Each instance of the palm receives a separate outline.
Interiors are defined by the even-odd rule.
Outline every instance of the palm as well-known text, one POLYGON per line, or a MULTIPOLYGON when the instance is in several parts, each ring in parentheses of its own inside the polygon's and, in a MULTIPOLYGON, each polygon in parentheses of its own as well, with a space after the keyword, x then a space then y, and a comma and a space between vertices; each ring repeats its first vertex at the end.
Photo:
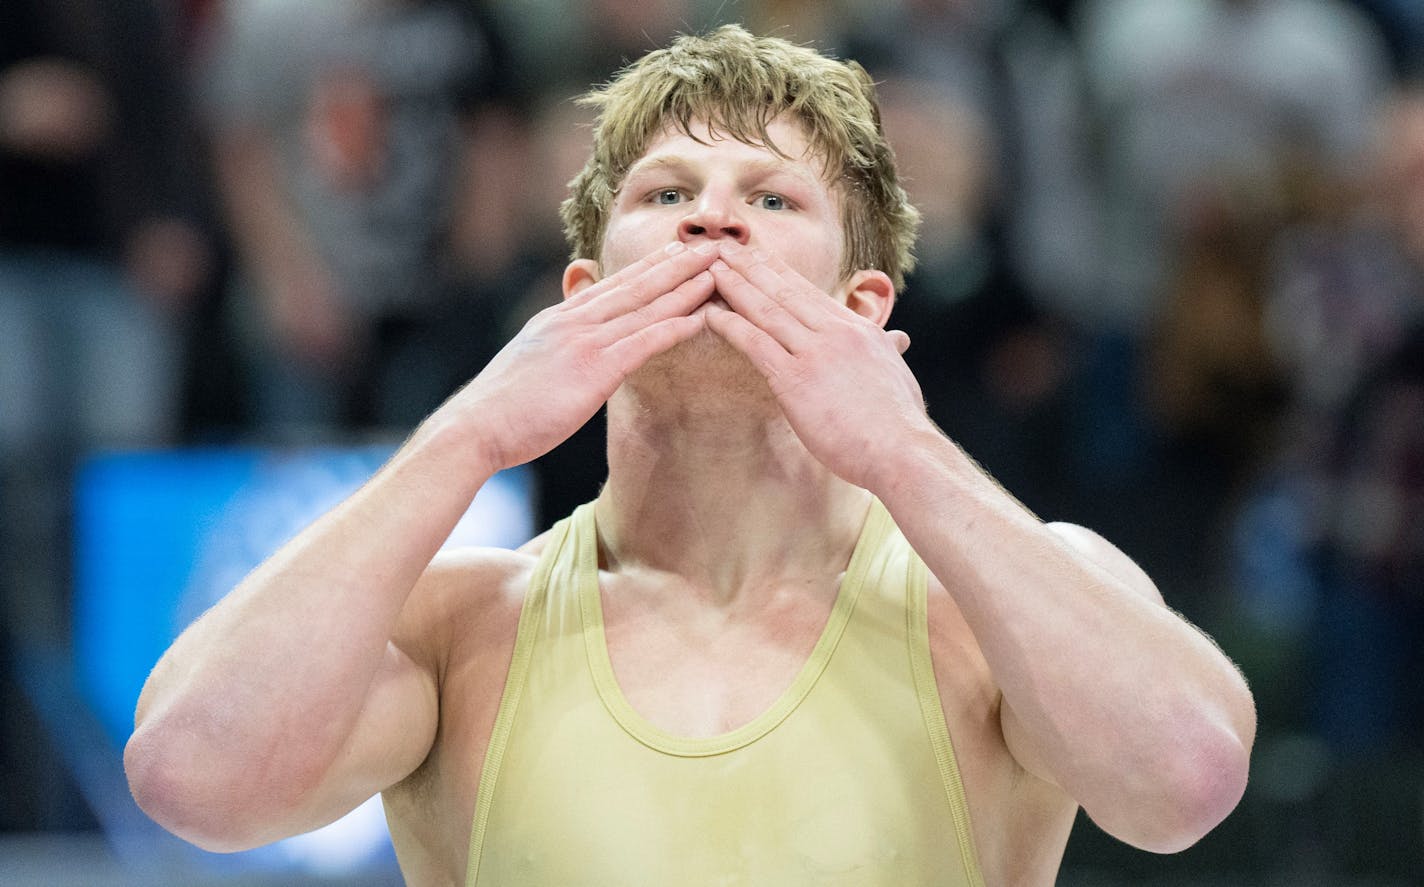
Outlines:
POLYGON ((499 467, 508 467, 536 459, 568 438, 600 408, 628 375, 653 356, 697 333, 703 326, 703 317, 690 313, 711 295, 713 283, 706 269, 713 257, 683 250, 671 255, 664 251, 640 261, 537 314, 456 397, 451 405, 477 418, 486 447, 499 467))

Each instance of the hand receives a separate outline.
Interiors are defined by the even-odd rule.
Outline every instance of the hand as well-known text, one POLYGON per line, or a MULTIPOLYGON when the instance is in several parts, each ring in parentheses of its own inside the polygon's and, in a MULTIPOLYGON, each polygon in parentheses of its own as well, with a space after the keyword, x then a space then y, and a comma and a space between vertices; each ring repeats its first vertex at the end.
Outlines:
POLYGON ((594 415, 629 375, 654 356, 704 330, 704 316, 691 314, 713 293, 713 279, 707 268, 716 258, 716 251, 697 252, 675 242, 535 315, 470 384, 453 398, 447 406, 480 430, 482 448, 495 470, 529 462, 563 442, 594 415))
POLYGON ((744 354, 766 379, 788 421, 808 450, 832 472, 856 485, 871 489, 877 468, 883 467, 912 434, 935 429, 927 414, 920 387, 902 357, 910 342, 902 331, 888 331, 834 299, 777 258, 733 244, 722 246, 722 260, 711 265, 717 289, 732 310, 713 304, 706 314, 707 326, 744 354))

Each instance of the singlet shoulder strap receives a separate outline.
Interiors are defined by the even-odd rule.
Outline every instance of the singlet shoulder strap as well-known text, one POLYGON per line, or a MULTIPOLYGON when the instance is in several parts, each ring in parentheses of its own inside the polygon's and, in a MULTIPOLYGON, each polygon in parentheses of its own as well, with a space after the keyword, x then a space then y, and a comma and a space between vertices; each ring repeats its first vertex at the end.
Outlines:
POLYGON ((486 830, 501 766, 526 680, 539 626, 542 622, 547 600, 549 580, 568 539, 573 520, 572 515, 555 525, 535 567, 521 611, 510 666, 484 759, 478 788, 476 808, 470 836, 466 884, 476 884, 486 830))
POLYGON ((953 744, 941 703, 929 645, 927 593, 929 571, 923 560, 910 548, 907 581, 907 614, 911 664, 915 685, 923 716, 954 822, 956 836, 972 887, 984 887, 970 824, 968 806, 953 744))

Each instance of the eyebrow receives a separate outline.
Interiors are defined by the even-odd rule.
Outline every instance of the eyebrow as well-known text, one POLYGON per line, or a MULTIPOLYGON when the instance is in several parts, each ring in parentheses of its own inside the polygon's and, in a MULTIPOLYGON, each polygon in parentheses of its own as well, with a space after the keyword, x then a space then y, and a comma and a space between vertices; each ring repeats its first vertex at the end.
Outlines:
MULTIPOLYGON (((749 176, 754 178, 782 174, 791 176, 808 185, 825 185, 790 161, 778 158, 765 158, 750 161, 745 165, 749 176)), ((657 155, 650 158, 643 158, 633 164, 623 178, 624 183, 636 176, 651 172, 665 171, 678 172, 689 172, 694 168, 694 164, 679 155, 657 155)))

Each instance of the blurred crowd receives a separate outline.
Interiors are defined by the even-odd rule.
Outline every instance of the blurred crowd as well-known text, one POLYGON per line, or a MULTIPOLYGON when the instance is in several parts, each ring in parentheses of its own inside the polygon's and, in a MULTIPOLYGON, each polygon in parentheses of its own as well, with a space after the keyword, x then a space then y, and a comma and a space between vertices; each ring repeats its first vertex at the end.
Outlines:
MULTIPOLYGON (((96 449, 245 441, 296 443, 403 433, 476 372, 533 312, 556 299, 566 253, 555 211, 588 146, 588 117, 570 98, 673 34, 733 21, 860 60, 881 84, 883 119, 924 222, 918 260, 892 321, 914 340, 908 355, 936 421, 1039 515, 1092 525, 1133 555, 1157 578, 1169 603, 1212 632, 1249 674, 1263 711, 1259 774, 1271 799, 1329 807, 1371 796, 1336 788, 1408 774, 1416 847, 1423 820, 1424 640, 1424 4, 1411 0, 287 0, 3 0, 0 12, 0 573, 10 644, 66 633, 66 521, 73 466, 96 449)), ((541 524, 593 495, 603 473, 599 420, 537 464, 541 524)), ((1302 818, 1289 841, 1368 858, 1378 837, 1355 835, 1338 812, 1302 818)), ((9 804, 0 828, 46 827, 45 812, 9 804)))

